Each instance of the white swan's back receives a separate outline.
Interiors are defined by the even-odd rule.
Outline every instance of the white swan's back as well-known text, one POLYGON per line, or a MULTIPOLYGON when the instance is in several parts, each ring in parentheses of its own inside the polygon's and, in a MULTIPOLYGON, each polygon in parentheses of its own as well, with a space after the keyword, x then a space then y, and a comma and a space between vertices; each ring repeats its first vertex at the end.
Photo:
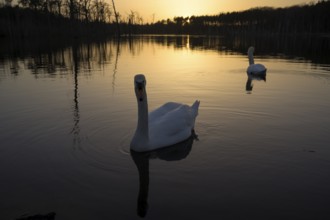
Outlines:
POLYGON ((265 74, 267 70, 264 65, 260 64, 253 64, 249 65, 247 69, 247 73, 252 75, 261 74, 265 74))
POLYGON ((183 104, 170 102, 165 104, 159 108, 149 114, 149 132, 150 146, 157 146, 162 147, 169 146, 184 140, 190 137, 195 124, 195 119, 198 114, 199 101, 195 101, 195 103, 191 106, 183 104))

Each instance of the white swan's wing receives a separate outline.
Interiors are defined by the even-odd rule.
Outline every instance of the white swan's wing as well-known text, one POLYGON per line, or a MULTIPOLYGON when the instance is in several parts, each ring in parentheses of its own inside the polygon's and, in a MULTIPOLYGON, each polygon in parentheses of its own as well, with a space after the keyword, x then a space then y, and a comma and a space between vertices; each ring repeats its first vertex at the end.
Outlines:
POLYGON ((198 102, 196 107, 197 109, 190 107, 191 106, 175 103, 168 103, 164 105, 150 114, 149 123, 149 140, 151 146, 160 146, 158 147, 168 146, 179 142, 184 140, 189 137, 194 126, 195 120, 197 114, 199 102, 198 102))
POLYGON ((247 71, 248 74, 265 74, 267 69, 266 69, 264 65, 260 64, 252 64, 248 66, 247 71))
POLYGON ((158 119, 159 118, 175 109, 183 105, 181 103, 169 102, 168 102, 153 111, 149 113, 149 121, 153 121, 158 119))

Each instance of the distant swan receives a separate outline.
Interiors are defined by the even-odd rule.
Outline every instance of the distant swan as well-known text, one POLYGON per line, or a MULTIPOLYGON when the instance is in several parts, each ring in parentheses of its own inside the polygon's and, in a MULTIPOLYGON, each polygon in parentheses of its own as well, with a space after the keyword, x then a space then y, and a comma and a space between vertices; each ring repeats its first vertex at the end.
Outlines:
POLYGON ((266 69, 264 65, 260 64, 254 64, 254 59, 253 55, 254 51, 254 47, 249 47, 248 51, 249 65, 247 69, 247 73, 251 75, 259 75, 266 74, 267 69, 266 69))
POLYGON ((134 79, 135 90, 138 107, 138 121, 135 133, 131 141, 130 148, 135 151, 140 152, 150 151, 178 143, 190 137, 194 129, 195 119, 197 117, 200 101, 196 100, 192 106, 189 106, 184 104, 169 102, 163 105, 149 114, 148 111, 148 106, 146 90, 146 80, 144 74, 137 74, 134 79))

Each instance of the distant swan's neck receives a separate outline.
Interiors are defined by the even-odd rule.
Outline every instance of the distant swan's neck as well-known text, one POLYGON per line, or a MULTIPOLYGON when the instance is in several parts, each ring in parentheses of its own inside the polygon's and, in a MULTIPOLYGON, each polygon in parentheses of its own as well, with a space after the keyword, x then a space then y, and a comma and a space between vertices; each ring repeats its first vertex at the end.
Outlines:
POLYGON ((255 64, 254 63, 254 61, 253 52, 254 51, 250 50, 248 52, 249 65, 255 64))
POLYGON ((138 137, 139 137, 140 144, 147 144, 147 143, 149 139, 149 135, 148 118, 148 106, 147 97, 145 96, 142 102, 138 100, 138 122, 136 131, 135 136, 138 137))

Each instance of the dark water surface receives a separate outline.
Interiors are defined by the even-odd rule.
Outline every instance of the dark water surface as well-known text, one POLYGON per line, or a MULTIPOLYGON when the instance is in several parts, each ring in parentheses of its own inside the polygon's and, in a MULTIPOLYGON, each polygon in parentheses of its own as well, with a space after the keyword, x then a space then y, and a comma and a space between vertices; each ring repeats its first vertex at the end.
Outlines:
POLYGON ((138 213, 148 219, 330 219, 330 187, 330 67, 329 38, 289 38, 277 37, 261 39, 178 36, 145 36, 127 39, 93 43, 77 43, 61 47, 50 43, 1 43, 0 60, 0 219, 15 219, 20 217, 55 212, 57 220, 86 219, 139 219, 138 213), (199 141, 191 139, 172 148, 146 154, 131 154, 129 144, 137 123, 137 108, 133 87, 133 76, 138 73, 144 73, 147 79, 147 89, 150 111, 169 100, 191 104, 197 99, 202 100, 195 128, 199 141), (248 63, 246 52, 249 45, 255 45, 255 62, 264 64, 267 69, 266 81, 247 77, 246 70, 248 63))

